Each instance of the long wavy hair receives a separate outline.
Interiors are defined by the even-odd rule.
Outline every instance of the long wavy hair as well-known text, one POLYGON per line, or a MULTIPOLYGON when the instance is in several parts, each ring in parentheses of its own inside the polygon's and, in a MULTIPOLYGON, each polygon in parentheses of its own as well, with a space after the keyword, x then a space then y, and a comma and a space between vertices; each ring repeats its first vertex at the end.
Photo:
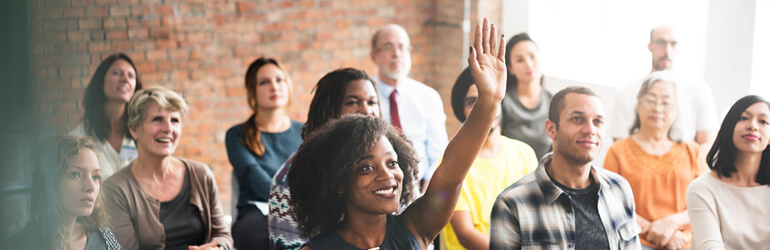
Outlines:
MULTIPOLYGON (((749 107, 757 103, 763 103, 770 108, 770 102, 759 96, 753 95, 748 95, 738 100, 730 109, 726 115, 712 147, 707 154, 706 158, 709 168, 716 172, 721 177, 730 177, 732 173, 738 172, 735 166, 737 149, 733 140, 733 135, 737 124, 741 118, 742 113, 749 107)), ((755 181, 760 184, 765 185, 770 185, 770 146, 767 146, 763 152, 760 162, 760 166, 755 181)))
MULTIPOLYGON (((44 249, 57 249, 63 247, 71 248, 67 238, 68 232, 62 226, 62 220, 63 210, 59 201, 60 176, 66 175, 68 160, 83 150, 94 150, 94 143, 86 137, 68 136, 59 136, 51 140, 46 141, 41 147, 41 152, 47 154, 40 158, 38 165, 33 174, 33 188, 31 207, 31 215, 27 233, 38 235, 32 237, 39 242, 26 242, 44 249)), ((109 222, 102 200, 102 194, 101 189, 95 201, 94 209, 91 215, 78 217, 77 222, 83 224, 86 232, 95 231, 108 226, 109 222)))
MULTIPOLYGON (((83 102, 85 113, 83 118, 84 128, 87 134, 101 140, 106 140, 110 133, 111 127, 108 119, 105 114, 104 105, 108 100, 104 92, 104 80, 108 70, 116 61, 123 60, 129 63, 136 73, 136 67, 130 57, 122 53, 118 53, 109 56, 100 63, 85 90, 83 102)), ((136 75, 136 84, 134 90, 134 94, 143 88, 138 72, 136 75)), ((120 120, 125 124, 126 116, 125 111, 120 120)), ((130 138, 130 133, 127 128, 124 135, 130 138)))
POLYGON ((404 173, 404 177, 401 184, 402 190, 399 202, 402 206, 412 200, 413 192, 412 188, 417 178, 417 167, 418 159, 410 141, 387 122, 382 119, 357 114, 345 115, 338 119, 330 121, 322 126, 303 143, 295 155, 287 179, 290 187, 291 197, 290 205, 295 213, 301 235, 305 237, 333 230, 345 213, 346 204, 350 198, 345 192, 339 193, 340 188, 348 191, 350 184, 350 177, 356 161, 373 147, 382 136, 386 137, 392 145, 398 157, 399 166, 404 173))
POLYGON ((257 78, 258 71, 264 66, 270 64, 274 65, 280 69, 284 74, 284 80, 288 88, 288 101, 287 106, 291 104, 291 94, 293 89, 292 82, 286 69, 273 58, 260 57, 251 63, 248 68, 244 80, 247 91, 247 101, 249 106, 252 111, 252 115, 244 122, 242 142, 248 149, 260 157, 264 155, 265 151, 265 148, 261 140, 261 134, 255 122, 258 110, 256 93, 258 85, 257 78))
POLYGON ((307 120, 302 129, 302 135, 303 139, 307 139, 311 133, 330 120, 339 118, 342 115, 341 110, 347 86, 350 82, 358 80, 366 80, 371 84, 375 90, 375 95, 380 98, 373 80, 369 77, 365 71, 352 68, 341 68, 328 73, 321 78, 313 90, 314 95, 309 107, 307 120))

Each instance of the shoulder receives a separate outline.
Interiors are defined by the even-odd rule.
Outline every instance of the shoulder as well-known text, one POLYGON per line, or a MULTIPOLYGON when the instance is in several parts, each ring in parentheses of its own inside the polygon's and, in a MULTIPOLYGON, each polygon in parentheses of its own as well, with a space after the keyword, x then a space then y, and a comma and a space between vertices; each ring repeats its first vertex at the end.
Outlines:
POLYGON ((291 120, 291 129, 299 129, 301 130, 304 124, 303 122, 295 121, 296 120, 291 120))
POLYGON ((420 94, 428 94, 432 97, 438 97, 439 95, 437 91, 433 88, 423 83, 418 81, 411 78, 408 78, 406 86, 413 90, 415 90, 420 94))
POLYGON ((707 192, 714 187, 716 183, 713 183, 713 181, 718 181, 712 176, 712 172, 709 171, 699 176, 692 181, 687 189, 687 193, 698 193, 707 192))
POLYGON ((634 142, 631 140, 633 140, 629 135, 629 137, 622 139, 613 142, 609 149, 609 150, 614 152, 616 153, 625 151, 629 150, 629 148, 633 146, 634 142))
POLYGON ((114 191, 122 189, 128 187, 132 185, 131 178, 133 174, 131 171, 131 163, 128 167, 124 167, 104 181, 104 186, 105 190, 110 190, 114 191))
MULTIPOLYGON (((497 198, 497 202, 502 202, 509 205, 514 204, 520 204, 524 203, 523 201, 531 200, 531 198, 538 197, 542 197, 542 192, 541 192, 536 180, 536 176, 537 170, 530 173, 520 179, 500 193, 497 198)), ((525 203, 531 203, 530 201, 525 203)))
POLYGON ((684 148, 684 150, 685 150, 690 153, 695 153, 699 152, 700 148, 698 144, 696 142, 688 141, 684 141, 682 142, 674 143, 678 146, 684 148))
POLYGON ((104 227, 99 229, 99 233, 104 240, 107 246, 107 249, 122 249, 122 248, 112 231, 111 231, 109 227, 104 227))
POLYGON ((189 171, 200 178, 212 178, 214 177, 213 173, 211 169, 207 164, 200 162, 183 158, 179 158, 177 159, 181 160, 186 166, 187 164, 189 171))
POLYGON ((241 136, 243 132, 243 123, 242 123, 235 125, 227 130, 226 134, 228 135, 226 136, 234 135, 241 136))
POLYGON ((618 174, 608 170, 601 168, 596 167, 592 168, 597 172, 598 177, 607 182, 612 186, 619 186, 623 187, 625 186, 629 186, 628 182, 625 178, 618 174))

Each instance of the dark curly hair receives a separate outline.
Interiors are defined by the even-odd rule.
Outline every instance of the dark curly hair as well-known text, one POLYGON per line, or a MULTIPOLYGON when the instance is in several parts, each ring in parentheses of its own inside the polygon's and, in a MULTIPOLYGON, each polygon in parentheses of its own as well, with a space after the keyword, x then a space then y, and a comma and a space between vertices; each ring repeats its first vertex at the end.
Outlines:
MULTIPOLYGON (((84 98, 82 102, 84 107, 85 113, 83 118, 84 128, 87 135, 91 135, 100 140, 106 140, 110 133, 111 127, 105 113, 104 104, 107 100, 104 90, 104 80, 108 70, 113 64, 119 60, 123 60, 129 63, 136 73, 136 82, 134 90, 134 94, 143 88, 143 86, 136 68, 130 57, 122 53, 118 53, 109 56, 102 61, 98 66, 88 85, 85 90, 84 98)), ((124 135, 130 138, 130 133, 127 128, 124 135)), ((126 120, 125 111, 121 120, 124 124, 126 120)))
POLYGON ((307 120, 303 126, 302 131, 302 136, 305 140, 314 131, 323 125, 329 120, 338 118, 342 115, 341 110, 342 104, 345 97, 345 89, 350 82, 358 80, 366 80, 372 85, 376 93, 378 93, 373 80, 369 77, 365 71, 352 68, 341 68, 328 73, 321 78, 313 90, 314 96, 309 107, 307 120))
POLYGON ((410 141, 387 122, 381 119, 357 114, 343 116, 339 119, 330 121, 311 134, 300 147, 295 155, 287 178, 291 192, 291 199, 290 204, 295 213, 301 235, 305 237, 333 230, 345 213, 347 195, 338 193, 340 186, 344 191, 350 185, 349 180, 355 161, 371 149, 382 136, 386 137, 392 145, 398 157, 399 166, 405 175, 401 183, 402 191, 399 203, 403 205, 411 201, 413 197, 413 187, 417 177, 417 169, 418 159, 410 141))
MULTIPOLYGON (((754 104, 759 103, 763 103, 770 108, 770 102, 759 96, 753 95, 748 95, 738 100, 730 109, 727 113, 711 149, 709 151, 706 157, 707 163, 711 170, 715 171, 720 177, 731 177, 731 174, 737 172, 737 168, 735 166, 737 150, 733 140, 733 134, 738 123, 744 111, 754 104)), ((770 185, 770 145, 763 151, 758 172, 755 181, 762 185, 770 185)))

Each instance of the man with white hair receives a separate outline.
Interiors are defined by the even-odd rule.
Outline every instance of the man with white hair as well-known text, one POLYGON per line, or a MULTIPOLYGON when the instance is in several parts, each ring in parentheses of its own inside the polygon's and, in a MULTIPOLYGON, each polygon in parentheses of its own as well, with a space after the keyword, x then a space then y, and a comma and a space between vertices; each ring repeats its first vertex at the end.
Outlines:
POLYGON ((411 141, 420 158, 419 165, 419 179, 423 181, 429 180, 433 172, 438 159, 443 153, 448 141, 445 125, 446 116, 443 110, 443 104, 438 92, 422 83, 408 77, 411 66, 410 43, 409 36, 403 27, 395 24, 389 24, 377 30, 372 38, 370 57, 378 68, 378 74, 375 78, 380 97, 380 106, 383 119, 390 121, 392 125, 405 134, 411 141))
MULTIPOLYGON (((703 156, 710 149, 720 125, 712 92, 708 84, 702 81, 684 78, 673 73, 676 79, 676 92, 679 109, 679 117, 673 126, 674 134, 679 138, 670 138, 676 140, 691 141, 698 142, 703 156)), ((622 87, 616 96, 614 110, 608 124, 610 136, 617 140, 629 137, 629 131, 635 118, 636 98, 643 80, 640 80, 622 87)), ((651 30, 648 48, 652 56, 652 67, 651 72, 667 70, 671 70, 677 54, 678 41, 676 31, 669 25, 660 25, 651 30)))

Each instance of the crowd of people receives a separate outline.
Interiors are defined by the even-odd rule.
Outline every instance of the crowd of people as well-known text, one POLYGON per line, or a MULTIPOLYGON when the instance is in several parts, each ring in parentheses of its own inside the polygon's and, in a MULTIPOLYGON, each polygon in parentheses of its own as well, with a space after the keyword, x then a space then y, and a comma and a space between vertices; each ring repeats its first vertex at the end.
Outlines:
POLYGON ((763 208, 770 199, 770 102, 750 94, 732 105, 720 126, 709 85, 677 75, 672 69, 677 47, 676 31, 668 25, 653 28, 648 46, 652 56, 651 73, 639 81, 620 88, 609 117, 600 98, 589 88, 572 85, 553 94, 545 89, 537 44, 524 32, 506 41, 486 19, 476 26, 467 66, 459 75, 451 91, 451 108, 461 127, 448 141, 442 99, 435 89, 408 77, 411 66, 409 35, 401 26, 390 24, 379 29, 372 35, 370 56, 380 72, 372 77, 358 68, 335 69, 316 83, 305 123, 292 120, 287 113, 293 91, 290 75, 277 59, 261 57, 249 64, 244 80, 251 117, 227 130, 225 144, 232 169, 237 213, 231 227, 225 220, 215 178, 207 164, 173 155, 182 137, 183 119, 190 109, 180 94, 160 86, 143 87, 133 61, 124 54, 109 55, 97 68, 84 94, 85 116, 74 131, 43 144, 54 156, 34 170, 36 190, 30 223, 19 235, 20 248, 50 249, 486 249, 761 249, 770 245, 770 228, 761 225, 770 218, 770 210, 763 208), (601 167, 592 164, 603 144, 612 144, 601 167))

